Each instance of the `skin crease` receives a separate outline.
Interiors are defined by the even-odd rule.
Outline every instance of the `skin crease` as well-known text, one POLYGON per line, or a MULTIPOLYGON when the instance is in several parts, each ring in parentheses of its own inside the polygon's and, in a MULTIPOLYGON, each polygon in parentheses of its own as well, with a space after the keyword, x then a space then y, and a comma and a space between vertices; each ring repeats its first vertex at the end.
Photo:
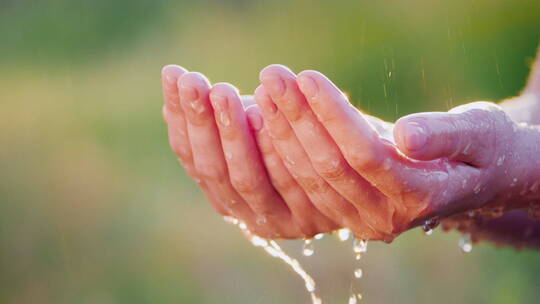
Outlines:
MULTIPOLYGON (((540 133, 538 129, 517 122, 537 123, 532 119, 520 118, 540 104, 540 68, 534 69, 527 88, 522 95, 498 106, 492 103, 480 102, 463 105, 444 113, 417 113, 400 118, 394 125, 364 114, 353 107, 339 89, 323 75, 314 71, 305 71, 297 75, 284 66, 272 65, 260 72, 261 85, 255 92, 255 104, 247 97, 242 101, 235 88, 227 84, 211 85, 201 74, 189 72, 178 66, 170 65, 163 68, 164 116, 168 126, 171 146, 192 178, 196 180, 218 213, 236 217, 245 222, 254 233, 264 237, 281 238, 304 238, 343 227, 350 228, 358 238, 390 241, 398 234, 436 216, 442 219, 487 206, 504 204, 506 209, 526 208, 530 200, 539 197, 540 189, 530 189, 540 177, 540 164, 535 155, 540 147, 540 133)), ((500 232, 507 230, 491 227, 508 227, 508 222, 499 225, 484 221, 483 225, 468 225, 468 229, 481 232, 484 239, 497 239, 483 230, 500 232)), ((504 243, 513 237, 504 236, 504 243)))

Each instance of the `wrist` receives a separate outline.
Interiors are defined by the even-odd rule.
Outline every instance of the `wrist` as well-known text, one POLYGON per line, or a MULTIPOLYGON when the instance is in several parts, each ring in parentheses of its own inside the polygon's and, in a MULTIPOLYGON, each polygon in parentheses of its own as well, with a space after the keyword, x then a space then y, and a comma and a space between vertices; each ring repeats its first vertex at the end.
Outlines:
POLYGON ((506 152, 498 157, 495 161, 496 171, 494 185, 497 189, 496 200, 505 205, 505 209, 519 209, 528 208, 530 203, 536 201, 540 201, 540 158, 538 154, 540 146, 540 127, 523 124, 518 124, 516 127, 515 135, 507 147, 506 152))

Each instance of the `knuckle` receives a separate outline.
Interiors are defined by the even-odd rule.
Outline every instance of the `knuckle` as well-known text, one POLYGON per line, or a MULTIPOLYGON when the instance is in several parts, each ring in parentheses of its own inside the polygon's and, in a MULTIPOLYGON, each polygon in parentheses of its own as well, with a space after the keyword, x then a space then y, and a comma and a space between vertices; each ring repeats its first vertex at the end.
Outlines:
POLYGON ((182 145, 180 144, 178 144, 174 143, 176 144, 171 144, 171 147, 174 153, 183 161, 190 160, 192 157, 191 151, 182 145))
POLYGON ((333 180, 338 179, 342 177, 346 174, 346 166, 343 161, 341 161, 338 159, 327 159, 323 160, 314 162, 314 166, 315 170, 319 173, 319 175, 326 179, 333 180))
POLYGON ((220 182, 224 181, 227 176, 227 172, 225 168, 211 164, 196 164, 195 166, 196 170, 201 178, 204 180, 212 182, 220 182))
POLYGON ((292 178, 282 178, 284 179, 271 178, 271 182, 274 187, 280 191, 288 191, 292 189, 297 186, 297 185, 296 181, 292 178))
POLYGON ((298 180, 299 182, 305 190, 306 191, 312 193, 317 193, 324 192, 326 191, 328 186, 324 180, 320 178, 308 177, 299 177, 298 180))
POLYGON ((231 177, 231 183, 234 189, 240 193, 249 194, 255 193, 259 185, 260 184, 258 180, 251 178, 249 178, 245 176, 234 175, 232 176, 231 177))
POLYGON ((376 169, 381 166, 382 162, 380 157, 372 151, 363 151, 360 153, 354 153, 348 157, 348 162, 355 170, 360 171, 367 171, 376 169))
POLYGON ((291 130, 289 125, 284 123, 278 122, 274 123, 272 123, 269 127, 269 134, 273 139, 284 140, 288 140, 291 138, 292 134, 292 130, 291 130))

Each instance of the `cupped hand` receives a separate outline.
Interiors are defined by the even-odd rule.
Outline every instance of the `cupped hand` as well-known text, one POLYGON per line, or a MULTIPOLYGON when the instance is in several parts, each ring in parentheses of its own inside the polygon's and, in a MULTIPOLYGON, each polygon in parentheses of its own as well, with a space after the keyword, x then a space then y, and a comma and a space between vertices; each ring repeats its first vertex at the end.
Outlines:
POLYGON ((267 138, 262 133, 258 135, 259 144, 266 151, 265 159, 272 170, 270 175, 264 166, 258 149, 246 118, 245 108, 254 102, 245 98, 243 103, 237 91, 233 86, 223 83, 212 85, 202 74, 190 72, 179 66, 169 65, 162 70, 162 84, 165 103, 163 110, 163 115, 168 127, 170 145, 188 173, 198 184, 217 212, 223 215, 234 217, 246 223, 250 231, 260 236, 268 238, 303 238, 338 229, 337 225, 316 209, 308 198, 283 166, 280 160, 275 154, 267 138))
POLYGON ((319 210, 342 226, 350 228, 360 238, 390 240, 396 235, 432 217, 443 217, 483 206, 501 196, 498 187, 515 178, 505 177, 515 160, 509 153, 516 142, 514 134, 520 128, 497 106, 490 103, 475 103, 456 108, 447 113, 421 113, 401 118, 393 128, 396 143, 381 134, 392 126, 363 114, 351 105, 344 94, 325 76, 315 71, 305 71, 297 75, 284 66, 272 65, 260 72, 261 86, 256 90, 255 97, 264 119, 265 128, 272 138, 273 145, 291 174, 319 210))

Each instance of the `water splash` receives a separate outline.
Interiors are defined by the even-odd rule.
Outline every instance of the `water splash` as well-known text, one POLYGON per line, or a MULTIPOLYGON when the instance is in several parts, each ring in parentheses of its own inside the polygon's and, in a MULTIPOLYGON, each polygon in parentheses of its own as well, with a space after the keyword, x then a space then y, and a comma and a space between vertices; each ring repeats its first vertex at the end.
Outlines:
POLYGON ((224 218, 225 222, 232 224, 240 228, 247 239, 256 247, 261 247, 271 256, 281 260, 292 268, 295 273, 303 279, 306 289, 310 296, 312 304, 322 304, 322 299, 316 295, 316 284, 312 277, 307 273, 296 259, 292 258, 284 252, 282 248, 278 245, 276 241, 262 238, 251 233, 247 228, 246 224, 232 217, 225 216, 224 218))

